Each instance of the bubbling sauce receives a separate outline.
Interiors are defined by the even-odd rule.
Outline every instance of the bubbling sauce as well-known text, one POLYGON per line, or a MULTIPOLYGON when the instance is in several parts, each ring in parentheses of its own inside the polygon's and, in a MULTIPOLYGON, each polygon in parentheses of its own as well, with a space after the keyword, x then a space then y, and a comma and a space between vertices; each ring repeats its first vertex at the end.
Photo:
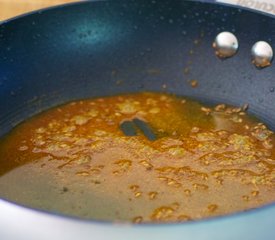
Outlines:
POLYGON ((51 109, 36 116, 19 125, 0 141, 0 197, 27 206, 61 214, 88 219, 141 223, 178 222, 194 220, 233 213, 259 207, 275 201, 275 165, 274 134, 262 123, 245 113, 245 108, 234 108, 223 104, 213 107, 204 106, 195 101, 167 94, 147 92, 76 101, 51 109), (149 141, 138 128, 136 136, 125 136, 121 130, 120 124, 135 119, 139 119, 147 123, 156 135, 156 141, 149 141))

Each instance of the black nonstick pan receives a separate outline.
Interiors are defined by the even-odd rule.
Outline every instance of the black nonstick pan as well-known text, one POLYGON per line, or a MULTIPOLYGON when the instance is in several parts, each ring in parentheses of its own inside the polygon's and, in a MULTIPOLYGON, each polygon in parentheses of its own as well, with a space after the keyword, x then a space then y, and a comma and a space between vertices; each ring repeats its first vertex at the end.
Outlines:
MULTIPOLYGON (((207 103, 225 103, 238 106, 249 103, 249 112, 257 116, 273 130, 275 129, 275 69, 272 65, 261 70, 251 63, 251 48, 255 42, 262 40, 270 43, 275 48, 275 20, 272 16, 219 4, 177 0, 150 1, 144 0, 117 0, 115 1, 102 1, 82 2, 40 11, 4 22, 0 26, 0 136, 4 135, 20 122, 39 112, 62 103, 77 99, 142 91, 164 91, 194 98, 207 103), (239 42, 239 50, 235 56, 222 60, 215 55, 212 44, 217 34, 226 30, 235 34, 239 42), (198 88, 192 88, 189 82, 194 79, 199 83, 198 88)), ((259 209, 233 215, 183 224, 151 225, 116 225, 91 221, 78 220, 26 208, 8 202, 0 199, 0 239, 98 239, 144 239, 209 239, 213 240, 228 239, 275 239, 275 205, 265 206, 259 209)))

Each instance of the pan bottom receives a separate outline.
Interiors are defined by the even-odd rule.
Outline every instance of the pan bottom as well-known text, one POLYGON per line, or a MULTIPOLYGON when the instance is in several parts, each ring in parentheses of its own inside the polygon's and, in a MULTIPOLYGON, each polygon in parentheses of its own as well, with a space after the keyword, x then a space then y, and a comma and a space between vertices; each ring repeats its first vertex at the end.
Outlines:
POLYGON ((81 218, 139 223, 182 222, 223 215, 259 207, 275 200, 275 186, 273 170, 275 157, 274 144, 274 133, 258 120, 246 113, 247 105, 240 107, 233 107, 222 104, 215 106, 203 105, 196 101, 169 94, 144 92, 76 101, 50 109, 24 122, 18 126, 0 142, 0 197, 30 207, 81 218), (124 122, 132 122, 134 134, 126 137, 121 127, 124 122), (149 139, 144 130, 145 122, 149 127, 155 139, 149 139))

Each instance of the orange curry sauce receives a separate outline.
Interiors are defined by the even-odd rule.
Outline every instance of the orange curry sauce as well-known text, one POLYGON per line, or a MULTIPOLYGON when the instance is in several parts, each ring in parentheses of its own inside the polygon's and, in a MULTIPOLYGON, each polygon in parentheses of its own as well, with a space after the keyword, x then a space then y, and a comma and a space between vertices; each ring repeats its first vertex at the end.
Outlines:
POLYGON ((72 216, 89 219, 116 221, 131 221, 135 223, 152 222, 175 222, 193 220, 222 215, 259 207, 275 201, 275 164, 274 133, 263 124, 247 115, 244 108, 235 108, 222 105, 208 108, 194 101, 166 94, 149 93, 132 94, 76 101, 52 109, 36 116, 18 126, 0 142, 0 197, 31 207, 72 216), (119 127, 122 121, 139 118, 148 123, 158 138, 154 141, 150 141, 138 130, 138 136, 125 136, 119 127))

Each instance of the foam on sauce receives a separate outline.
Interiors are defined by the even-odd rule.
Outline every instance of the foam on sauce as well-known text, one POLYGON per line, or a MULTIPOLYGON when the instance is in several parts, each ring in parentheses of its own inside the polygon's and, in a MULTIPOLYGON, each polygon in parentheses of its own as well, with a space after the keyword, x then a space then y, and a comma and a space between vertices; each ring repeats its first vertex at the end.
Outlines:
POLYGON ((135 223, 152 222, 180 222, 233 213, 259 207, 275 201, 275 167, 274 133, 263 124, 246 114, 245 109, 229 107, 222 104, 215 107, 206 107, 194 101, 166 94, 149 93, 132 94, 76 101, 50 110, 36 116, 18 126, 0 142, 0 197, 31 207, 87 219, 118 221, 130 221, 135 223), (119 127, 122 121, 139 118, 148 123, 157 135, 157 141, 149 141, 140 131, 137 137, 124 136, 119 127))

